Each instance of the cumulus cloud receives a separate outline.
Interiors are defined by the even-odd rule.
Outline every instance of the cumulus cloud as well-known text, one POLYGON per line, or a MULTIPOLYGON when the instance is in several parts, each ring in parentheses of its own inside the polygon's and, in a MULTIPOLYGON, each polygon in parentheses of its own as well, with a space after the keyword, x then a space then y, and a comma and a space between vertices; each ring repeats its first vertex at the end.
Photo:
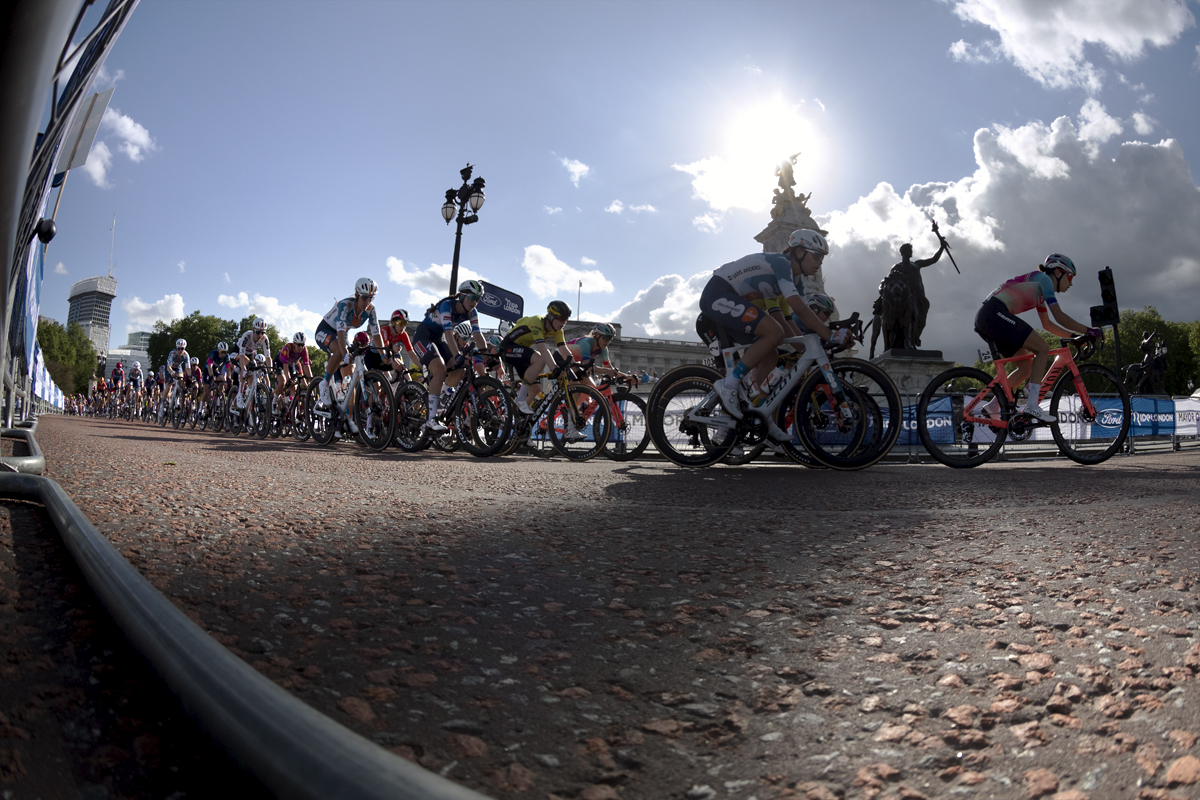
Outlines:
POLYGON ((226 284, 232 283, 228 272, 224 272, 224 280, 226 284))
POLYGON ((68 271, 63 262, 59 261, 53 270, 54 274, 61 275, 67 275, 68 271))
POLYGON ((692 222, 695 227, 704 232, 711 233, 715 233, 721 230, 722 215, 712 212, 708 212, 694 218, 692 222))
POLYGON ((276 298, 255 293, 252 297, 245 292, 239 292, 233 296, 222 294, 218 296, 217 301, 221 306, 265 319, 268 324, 275 326, 282 337, 289 338, 298 331, 304 331, 311 341, 322 315, 300 308, 296 303, 285 305, 276 298))
POLYGON ((563 209, 560 207, 554 207, 544 206, 545 213, 552 215, 561 213, 563 209))
POLYGON ((101 64, 97 72, 93 82, 92 91, 102 91, 113 86, 125 77, 124 70, 118 69, 115 74, 109 73, 106 64, 101 64))
POLYGON ((111 106, 106 109, 100 127, 116 136, 119 141, 118 149, 136 163, 141 162, 144 158, 146 153, 157 149, 156 143, 146 128, 111 106))
POLYGON ((180 273, 183 274, 186 270, 186 262, 182 260, 176 263, 180 273))
POLYGON ((1115 58, 1128 63, 1143 55, 1147 46, 1161 47, 1171 44, 1195 22, 1185 0, 1042 0, 1036 2, 1010 2, 1006 0, 953 0, 955 13, 963 20, 988 26, 999 35, 999 43, 989 42, 974 46, 961 42, 951 46, 950 55, 966 61, 974 54, 986 54, 991 47, 1009 58, 1021 69, 1044 86, 1052 88, 1079 86, 1091 92, 1099 91, 1103 73, 1085 55, 1086 45, 1097 45, 1115 58))
POLYGON ((700 293, 712 275, 711 271, 705 271, 687 278, 674 274, 663 276, 655 280, 649 287, 638 292, 634 299, 622 306, 610 316, 609 321, 620 323, 624 334, 635 336, 658 337, 692 340, 698 340, 695 329, 700 293))
POLYGON ((107 174, 112 162, 112 152, 105 142, 101 140, 96 140, 90 152, 87 161, 82 167, 86 174, 90 177, 94 184, 100 188, 110 188, 107 178, 107 174))
POLYGON ((146 303, 136 296, 120 303, 128 318, 127 332, 142 330, 148 330, 156 322, 161 320, 166 323, 182 318, 185 305, 179 293, 167 295, 154 303, 146 303))
POLYGON ((1093 98, 1089 98, 1085 103, 1080 112, 1079 138, 1099 144, 1103 143, 1123 132, 1119 121, 1107 113, 1103 105, 1093 98))
MULTIPOLYGON (((412 305, 427 305, 447 296, 452 269, 450 264, 431 264, 429 268, 420 270, 404 263, 401 259, 390 257, 386 261, 389 281, 409 288, 410 294, 406 302, 412 305)), ((459 264, 458 283, 469 279, 484 280, 483 276, 459 264)))
POLYGON ((956 61, 967 63, 979 63, 988 64, 993 63, 1003 57, 1000 48, 995 42, 984 42, 977 45, 971 44, 963 40, 958 40, 952 44, 948 50, 948 54, 956 61))
POLYGON ((582 265, 595 265, 598 261, 585 256, 580 259, 582 265))
POLYGON ((525 248, 525 253, 522 265, 528 275, 530 288, 539 298, 551 297, 566 291, 573 291, 579 289, 584 293, 613 292, 614 285, 598 270, 578 270, 559 260, 550 248, 539 245, 532 245, 525 248))
POLYGON ((1113 266, 1122 307, 1138 309, 1153 304, 1167 319, 1195 320, 1194 298, 1200 289, 1200 195, 1181 147, 1171 139, 1155 144, 1124 142, 1114 157, 1098 155, 1093 141, 1083 136, 1065 115, 1048 126, 1036 121, 1012 130, 998 125, 975 132, 975 172, 956 181, 913 185, 902 194, 884 182, 846 209, 816 218, 829 232, 832 251, 825 263, 826 288, 846 315, 855 309, 866 317, 901 243, 913 241, 917 258, 932 255, 937 246, 925 214, 936 217, 964 274, 957 275, 946 257, 922 271, 931 309, 922 345, 943 350, 948 358, 970 363, 983 343, 972 332, 973 315, 982 299, 1006 279, 1034 269, 1047 252, 1067 252, 1081 270, 1071 293, 1063 296, 1063 308, 1076 319, 1088 321, 1088 307, 1099 303, 1099 288, 1094 275, 1105 266, 1113 266))
POLYGON ((1197 44, 1196 48, 1197 57, 1192 66, 1194 71, 1200 72, 1200 44, 1197 44))
POLYGON ((613 213, 620 214, 624 209, 624 204, 618 199, 612 202, 605 210, 608 213, 613 213))
POLYGON ((581 179, 589 174, 591 170, 589 166, 577 160, 573 159, 561 158, 560 162, 567 170, 571 181, 577 188, 581 179))
POLYGON ((1158 121, 1143 112, 1135 112, 1132 116, 1132 123, 1136 133, 1144 136, 1152 133, 1158 121))

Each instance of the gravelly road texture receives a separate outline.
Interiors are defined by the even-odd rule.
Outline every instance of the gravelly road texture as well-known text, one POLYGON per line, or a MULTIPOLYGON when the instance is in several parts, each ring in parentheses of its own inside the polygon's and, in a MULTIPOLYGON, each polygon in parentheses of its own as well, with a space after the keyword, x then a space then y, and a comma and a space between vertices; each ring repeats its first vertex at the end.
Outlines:
POLYGON ((987 798, 1187 798, 1200 792, 1200 637, 1198 631, 1197 481, 1200 451, 1120 458, 1090 469, 1053 461, 992 465, 964 472, 935 466, 878 467, 849 475, 770 465, 688 472, 656 462, 578 464, 525 458, 478 460, 465 455, 369 453, 355 446, 263 442, 105 421, 47 418, 36 431, 53 476, 134 565, 213 636, 309 704, 407 758, 493 796, 523 798, 987 798))

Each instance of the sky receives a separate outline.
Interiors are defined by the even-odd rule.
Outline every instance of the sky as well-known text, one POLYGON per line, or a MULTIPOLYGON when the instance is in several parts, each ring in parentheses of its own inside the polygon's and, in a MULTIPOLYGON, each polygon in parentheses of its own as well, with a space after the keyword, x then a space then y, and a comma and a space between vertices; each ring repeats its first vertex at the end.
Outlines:
POLYGON ((331 1, 141 0, 92 89, 117 88, 87 164, 70 172, 47 257, 42 313, 65 320, 71 284, 108 271, 115 214, 113 347, 128 333, 196 311, 231 318, 260 314, 286 334, 307 331, 365 275, 378 281, 380 314, 402 306, 416 316, 447 291, 455 236, 439 209, 467 162, 486 180, 486 203, 463 235, 459 278, 478 277, 522 295, 531 315, 559 297, 585 318, 620 322, 624 335, 693 339, 699 293, 715 268, 762 248, 753 237, 768 224, 776 164, 797 152, 796 184, 831 243, 823 277, 841 312, 867 315, 901 243, 912 241, 919 259, 937 249, 927 216, 937 219, 963 274, 945 258, 923 272, 931 309, 922 345, 968 363, 983 344, 970 329, 977 306, 1001 281, 1035 268, 1050 251, 1072 256, 1081 273, 1062 308, 1082 322, 1099 299, 1096 271, 1112 266, 1122 308, 1156 307, 1168 320, 1200 317, 1200 196, 1190 162, 1200 156, 1200 4, 1186 0, 850 0, 838 2, 683 2, 331 1))

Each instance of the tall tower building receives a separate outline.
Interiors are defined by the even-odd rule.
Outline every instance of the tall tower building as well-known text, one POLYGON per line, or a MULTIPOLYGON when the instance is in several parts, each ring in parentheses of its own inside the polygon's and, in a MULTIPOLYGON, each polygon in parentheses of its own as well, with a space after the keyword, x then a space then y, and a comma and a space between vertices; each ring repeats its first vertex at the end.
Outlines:
POLYGON ((72 286, 69 297, 69 311, 67 321, 78 323, 93 344, 99 356, 106 356, 109 350, 111 302, 116 298, 116 280, 110 276, 98 276, 84 279, 77 282, 72 286))

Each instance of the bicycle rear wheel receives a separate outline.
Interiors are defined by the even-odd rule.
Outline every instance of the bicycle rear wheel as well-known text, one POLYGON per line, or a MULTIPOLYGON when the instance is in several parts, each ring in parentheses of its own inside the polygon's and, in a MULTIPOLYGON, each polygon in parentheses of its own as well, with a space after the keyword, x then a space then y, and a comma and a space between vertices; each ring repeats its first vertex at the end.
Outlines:
POLYGON ((397 387, 394 399, 395 414, 393 442, 399 448, 407 452, 416 452, 429 446, 430 438, 425 427, 427 404, 427 392, 424 386, 413 382, 406 382, 397 387))
POLYGON ((985 463, 995 457, 1007 438, 1007 428, 964 421, 964 410, 970 408, 970 416, 980 418, 991 416, 1006 424, 1010 416, 1009 404, 1001 392, 998 397, 990 383, 994 378, 983 371, 968 367, 957 367, 941 373, 928 384, 917 404, 915 425, 925 449, 939 462, 952 468, 970 468, 985 463), (984 407, 998 400, 998 406, 993 414, 985 412, 984 407))
POLYGON ((466 396, 456 418, 456 424, 464 447, 474 456, 487 457, 497 454, 508 444, 513 424, 514 404, 501 383, 491 377, 476 377, 475 382, 475 392, 466 396))
POLYGON ((266 439, 270 431, 271 419, 271 391, 260 383, 255 389, 253 397, 253 417, 253 434, 262 439, 266 439))
POLYGON ((568 386, 566 391, 558 394, 556 402, 550 406, 548 431, 551 442, 558 453, 571 460, 585 461, 602 452, 610 437, 613 426, 607 400, 595 389, 589 386, 578 384, 568 386))
POLYGON ((307 395, 306 409, 308 413, 308 423, 310 432, 315 443, 321 446, 327 446, 333 441, 336 425, 333 415, 335 410, 330 406, 322 405, 318 409, 318 402, 320 397, 319 384, 315 381, 310 385, 307 395))
POLYGON ((612 434, 603 451, 608 458, 617 461, 626 461, 635 459, 641 455, 649 444, 650 438, 647 423, 647 404, 641 397, 629 392, 619 392, 613 394, 613 400, 617 405, 622 419, 621 424, 617 426, 615 419, 612 434))
POLYGON ((308 440, 311 436, 310 421, 308 411, 308 401, 309 395, 306 387, 298 387, 295 396, 289 405, 288 412, 292 436, 299 441, 303 442, 308 440))
POLYGON ((1122 449, 1131 425, 1131 401, 1127 389, 1113 371, 1101 365, 1086 363, 1078 365, 1080 375, 1078 383, 1070 372, 1064 372, 1054 386, 1051 397, 1050 411, 1058 420, 1051 424, 1051 431, 1058 446, 1067 457, 1080 464, 1091 465, 1103 462, 1122 449), (1085 393, 1090 399, 1097 412, 1091 415, 1084 408, 1081 397, 1085 393))
POLYGON ((846 399, 846 405, 838 407, 836 395, 821 370, 814 370, 801 385, 794 410, 795 429, 801 441, 818 462, 833 469, 854 470, 866 468, 884 457, 894 445, 902 428, 903 413, 898 391, 887 374, 871 363, 855 359, 837 359, 830 365, 846 399))
POLYGON ((701 365, 690 365, 672 370, 654 389, 648 402, 647 421, 651 438, 659 452, 674 463, 690 467, 707 467, 723 459, 738 440, 738 423, 725 413, 713 388, 713 383, 720 375, 712 368, 701 365))
POLYGON ((378 370, 368 370, 363 376, 360 387, 356 387, 352 411, 360 437, 370 449, 378 451, 385 449, 392 439, 395 421, 393 412, 394 404, 393 394, 387 378, 378 370))

